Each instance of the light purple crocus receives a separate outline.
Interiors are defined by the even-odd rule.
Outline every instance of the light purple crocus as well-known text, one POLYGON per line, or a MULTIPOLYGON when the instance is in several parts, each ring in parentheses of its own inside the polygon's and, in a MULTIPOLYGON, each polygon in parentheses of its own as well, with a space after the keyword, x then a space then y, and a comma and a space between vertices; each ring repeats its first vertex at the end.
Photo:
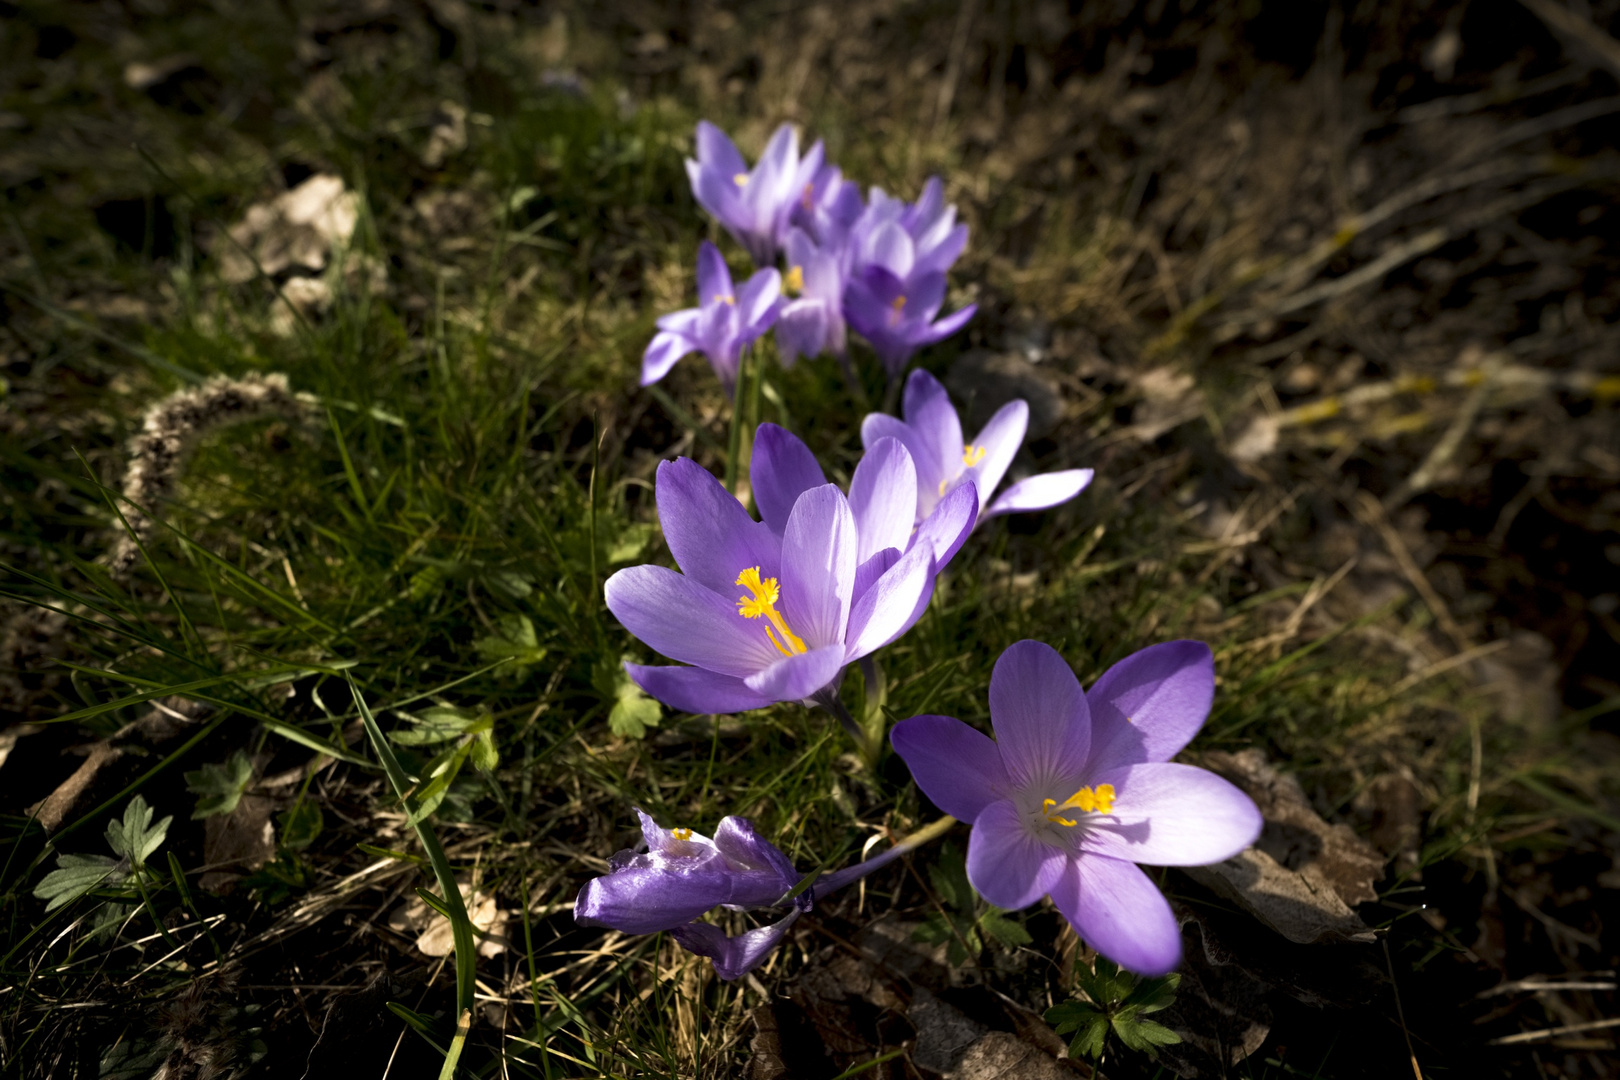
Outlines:
POLYGON ((977 311, 973 304, 935 322, 945 298, 947 270, 966 245, 968 226, 955 223, 955 207, 944 203, 942 183, 935 177, 929 180, 917 204, 908 204, 873 187, 867 207, 853 227, 851 236, 852 268, 844 300, 847 321, 869 341, 894 379, 917 349, 956 333, 977 311))
POLYGON ((916 716, 898 723, 890 739, 923 792, 946 813, 973 824, 966 861, 969 880, 986 901, 1006 909, 1022 909, 1047 894, 1087 944, 1123 967, 1149 976, 1167 973, 1178 964, 1182 952, 1176 918, 1152 880, 1135 864, 1202 865, 1228 859, 1257 839, 1263 819, 1251 799, 1208 770, 1168 762, 1202 726, 1214 697, 1214 668, 1209 648, 1199 641, 1176 641, 1143 649, 1112 666, 1086 694, 1066 662, 1049 645, 1026 639, 1007 648, 994 667, 988 692, 995 741, 950 716, 916 716))
POLYGON ((819 140, 801 160, 796 131, 785 123, 775 131, 758 163, 751 170, 729 137, 707 121, 699 122, 696 135, 697 158, 685 161, 695 199, 748 251, 758 267, 773 263, 785 239, 789 221, 807 186, 822 168, 824 148, 819 140))
POLYGON ((641 385, 646 386, 661 380, 678 360, 692 352, 703 352, 728 393, 734 391, 742 350, 775 325, 780 311, 781 277, 773 267, 758 271, 736 290, 724 259, 715 246, 705 240, 699 247, 697 272, 699 307, 671 313, 656 320, 659 330, 644 352, 641 385))
POLYGON ((1017 482, 992 500, 1028 429, 1028 403, 1018 398, 1001 407, 972 441, 964 441, 960 419, 942 383, 920 368, 908 376, 903 395, 903 420, 879 412, 865 416, 861 430, 863 443, 869 446, 884 438, 896 438, 908 448, 917 470, 919 520, 931 513, 938 501, 955 488, 971 483, 978 490, 979 522, 1001 514, 1049 509, 1073 498, 1089 485, 1095 472, 1091 469, 1072 469, 1032 476, 1017 482))
POLYGON ((856 467, 849 496, 826 481, 805 444, 774 424, 761 424, 756 433, 751 466, 752 489, 764 520, 757 522, 711 474, 689 458, 663 462, 656 473, 655 494, 662 531, 681 572, 650 564, 619 570, 603 586, 607 605, 625 628, 657 652, 685 666, 665 667, 626 664, 627 673, 648 693, 675 708, 697 713, 734 713, 785 701, 812 701, 832 710, 850 728, 834 694, 845 666, 899 637, 920 618, 931 596, 936 575, 961 546, 976 519, 977 501, 968 491, 945 500, 915 529, 916 480, 910 455, 896 439, 878 440, 856 467))
POLYGON ((812 357, 828 352, 841 356, 846 352, 846 328, 842 307, 846 278, 837 253, 817 246, 804 231, 794 228, 789 231, 787 241, 788 268, 783 286, 790 297, 782 307, 775 329, 782 365, 790 368, 800 355, 812 357))
POLYGON ((710 957, 721 979, 734 980, 758 965, 777 946, 800 915, 812 909, 815 900, 853 882, 915 848, 916 842, 902 842, 869 860, 818 878, 812 887, 789 900, 786 895, 803 879, 783 852, 758 836, 749 820, 731 815, 722 819, 712 840, 687 828, 665 829, 638 808, 646 852, 622 851, 610 858, 610 873, 587 882, 576 899, 575 918, 580 925, 609 927, 632 935, 668 931, 690 952, 710 957), (730 938, 718 927, 695 920, 718 906, 741 911, 790 905, 793 909, 779 921, 730 938))

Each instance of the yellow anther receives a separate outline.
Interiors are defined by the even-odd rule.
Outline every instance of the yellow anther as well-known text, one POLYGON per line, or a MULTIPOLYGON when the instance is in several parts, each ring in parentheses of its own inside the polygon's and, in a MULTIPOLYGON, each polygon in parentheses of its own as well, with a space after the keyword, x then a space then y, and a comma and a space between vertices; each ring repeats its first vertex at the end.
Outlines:
POLYGON ((676 828, 671 831, 674 838, 679 841, 689 841, 693 834, 691 828, 676 828))
POLYGON ((801 201, 803 208, 807 211, 811 210, 813 205, 813 195, 814 187, 813 182, 807 182, 804 187, 802 194, 801 201))
POLYGON ((732 178, 735 185, 740 188, 745 187, 749 180, 749 175, 745 172, 737 172, 732 178))
POLYGON ((903 310, 907 302, 907 297, 904 295, 898 295, 891 303, 892 309, 897 313, 903 310))
POLYGON ((983 459, 987 452, 987 448, 983 446, 977 446, 969 444, 964 446, 963 461, 964 465, 971 467, 975 466, 983 459))
POLYGON ((938 489, 938 494, 942 499, 945 494, 949 481, 944 479, 939 482, 938 489))
POLYGON ((791 631, 775 606, 781 595, 776 578, 761 578, 761 567, 744 568, 734 583, 750 590, 751 595, 737 598, 738 613, 746 618, 755 619, 765 617, 769 622, 766 632, 775 648, 784 656, 806 653, 808 649, 803 640, 791 631))
POLYGON ((710 303, 722 303, 735 306, 736 299, 734 294, 719 294, 712 299, 710 303))
POLYGON ((1072 809, 1077 809, 1085 813, 1111 814, 1116 793, 1114 787, 1109 784, 1102 784, 1095 788, 1083 787, 1061 804, 1051 799, 1043 800, 1043 812, 1047 820, 1057 824, 1073 827, 1076 821, 1058 816, 1057 811, 1072 809))
POLYGON ((796 295, 804 289, 804 276, 802 266, 794 265, 783 278, 783 289, 791 295, 796 295))

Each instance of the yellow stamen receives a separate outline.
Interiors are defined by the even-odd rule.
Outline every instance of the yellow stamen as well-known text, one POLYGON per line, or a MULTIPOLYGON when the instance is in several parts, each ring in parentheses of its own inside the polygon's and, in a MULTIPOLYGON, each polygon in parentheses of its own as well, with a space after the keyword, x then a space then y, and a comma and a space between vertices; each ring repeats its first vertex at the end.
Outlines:
POLYGON ((903 310, 907 302, 907 297, 904 295, 898 295, 891 303, 892 309, 897 313, 903 310))
POLYGON ((813 205, 813 182, 807 182, 804 187, 801 200, 803 208, 807 211, 811 210, 813 205))
POLYGON ((804 276, 802 266, 794 265, 783 278, 783 290, 792 295, 796 295, 804 289, 804 276))
POLYGON ((740 188, 745 187, 749 180, 749 175, 744 172, 738 172, 732 177, 734 184, 740 188))
POLYGON ((751 596, 739 597, 736 602, 739 614, 750 619, 765 617, 769 622, 766 632, 772 643, 783 656, 806 653, 808 649, 803 640, 791 631, 774 605, 780 600, 780 592, 776 578, 761 578, 760 566, 742 570, 734 583, 750 590, 751 596))
POLYGON ((711 303, 722 303, 734 306, 736 302, 735 294, 721 294, 714 297, 711 303))
POLYGON ((938 489, 938 494, 942 499, 945 494, 949 481, 944 479, 939 482, 938 489))
POLYGON ((673 837, 679 841, 689 841, 693 834, 691 828, 676 828, 671 831, 673 837))
POLYGON ((968 444, 964 446, 963 461, 964 465, 971 467, 975 466, 983 459, 987 452, 987 447, 968 444))
POLYGON ((1051 822, 1069 827, 1075 826, 1077 821, 1059 816, 1057 811, 1072 809, 1077 809, 1085 813, 1111 814, 1116 793, 1112 784, 1102 784, 1095 788, 1083 787, 1061 804, 1052 799, 1043 800, 1043 815, 1051 822))

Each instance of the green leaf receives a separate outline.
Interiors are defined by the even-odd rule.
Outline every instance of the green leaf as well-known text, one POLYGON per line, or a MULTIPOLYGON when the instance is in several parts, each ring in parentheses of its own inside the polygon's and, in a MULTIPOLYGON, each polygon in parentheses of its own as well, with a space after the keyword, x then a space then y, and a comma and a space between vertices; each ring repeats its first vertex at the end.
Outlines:
POLYGON ((972 911, 975 895, 966 873, 964 855, 953 843, 947 842, 940 850, 937 863, 930 868, 930 878, 934 888, 946 904, 960 911, 972 911))
POLYGON ((153 825, 153 810, 138 793, 127 806, 122 821, 115 819, 109 823, 106 834, 107 843, 118 854, 128 859, 137 870, 144 865, 146 858, 161 845, 173 816, 166 816, 153 825))
POLYGON ((322 832, 324 825, 323 814, 319 807, 305 798, 296 803, 288 810, 277 814, 281 847, 291 851, 301 851, 308 847, 322 832))
POLYGON ((1005 947, 1016 947, 1030 944, 1033 939, 1021 923, 1008 917, 1001 909, 992 906, 979 917, 979 926, 989 937, 1005 947))
POLYGON ((657 727, 661 721, 662 712, 660 703, 643 692, 621 668, 619 684, 616 688, 616 699, 609 714, 610 731, 617 736, 638 740, 644 738, 649 727, 657 727))
POLYGON ((412 713, 396 710, 396 714, 406 720, 410 726, 395 729, 387 734, 391 742, 406 746, 428 745, 447 741, 469 733, 485 721, 492 725, 492 714, 486 711, 438 705, 412 713))
POLYGON ((1151 1058, 1155 1057, 1159 1046, 1177 1044, 1183 1040, 1174 1031, 1152 1020, 1137 1019, 1121 1015, 1113 1018, 1113 1030, 1125 1046, 1133 1050, 1146 1053, 1151 1058))
POLYGON ((608 550, 606 562, 610 566, 634 561, 657 535, 658 531, 657 526, 649 522, 637 522, 625 526, 618 538, 608 550))
POLYGON ((494 592, 514 600, 526 598, 533 592, 533 576, 521 571, 506 569, 487 570, 483 576, 484 583, 494 592))
POLYGON ((485 729, 477 732, 469 749, 471 762, 478 771, 487 774, 493 772, 499 762, 499 755, 493 739, 492 729, 485 729))
POLYGON ((1123 1004, 1138 1013, 1144 1015, 1159 1011, 1174 1003, 1181 978, 1179 972, 1160 977, 1143 979, 1124 1000, 1123 1004))
POLYGON ((1045 1020, 1054 1025, 1058 1035, 1074 1034, 1069 1047, 1070 1057, 1084 1056, 1096 1059, 1101 1056, 1109 1027, 1109 1017, 1103 1012, 1082 1002, 1068 1001, 1054 1006, 1045 1013, 1045 1020))
POLYGON ((528 668, 541 662, 548 651, 539 645, 533 624, 529 618, 520 614, 508 614, 497 620, 497 633, 477 640, 473 646, 485 660, 511 660, 501 669, 504 673, 520 676, 527 673, 528 668))
POLYGON ((200 797, 192 816, 192 820, 230 814, 237 806, 253 778, 251 762, 245 752, 238 748, 225 763, 205 765, 201 770, 185 772, 184 779, 188 790, 200 797))
POLYGON ((48 901, 45 911, 50 912, 87 894, 103 884, 116 884, 127 876, 122 860, 100 855, 60 854, 57 859, 58 869, 51 871, 36 885, 32 895, 48 901))

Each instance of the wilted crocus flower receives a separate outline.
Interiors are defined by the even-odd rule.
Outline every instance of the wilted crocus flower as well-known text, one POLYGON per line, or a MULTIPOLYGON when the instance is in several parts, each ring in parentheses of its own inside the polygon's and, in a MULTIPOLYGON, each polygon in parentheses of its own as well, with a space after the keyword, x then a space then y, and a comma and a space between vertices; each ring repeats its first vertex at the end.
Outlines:
POLYGON ((1074 498, 1092 481, 1093 469, 1075 469, 1037 475, 1018 481, 992 501, 992 497, 1022 443, 1028 424, 1028 404, 1019 398, 1001 407, 973 440, 964 442, 960 420, 942 383, 920 368, 909 375, 903 393, 903 420, 881 413, 869 413, 862 422, 862 442, 869 446, 884 438, 896 438, 906 446, 917 468, 919 521, 951 490, 970 482, 978 492, 980 522, 1001 514, 1048 509, 1074 498))
POLYGON ((685 828, 666 830, 637 808, 647 852, 621 851, 610 859, 610 873, 587 882, 576 899, 575 918, 581 925, 606 927, 637 934, 669 931, 690 952, 711 957, 721 979, 736 979, 763 961, 801 914, 812 909, 814 900, 857 880, 941 833, 949 818, 910 837, 870 860, 818 878, 813 886, 789 900, 787 896, 803 879, 783 852, 757 835, 748 819, 730 816, 722 819, 712 840, 685 828), (793 909, 778 922, 729 938, 716 926, 694 921, 716 907, 746 910, 790 905, 793 909))
POLYGON ((1140 651, 1112 666, 1086 694, 1068 665, 1050 646, 1028 639, 1010 646, 996 662, 989 690, 994 741, 958 720, 942 716, 915 716, 894 726, 890 739, 924 793, 945 812, 973 824, 966 863, 970 882, 991 903, 1006 909, 1023 908, 1047 893, 1085 942, 1121 966, 1146 975, 1164 974, 1177 966, 1181 953, 1177 923, 1167 902, 1138 864, 1199 865, 1222 861, 1247 847, 1259 834, 1263 819, 1252 801, 1234 786, 1204 769, 1168 762, 1200 728, 1213 701, 1214 669, 1208 646, 1196 641, 1169 642, 1140 651))
POLYGON ((759 267, 773 263, 784 241, 789 220, 806 186, 821 168, 824 151, 822 142, 816 142, 802 160, 799 155, 797 133, 785 123, 776 130, 756 166, 751 169, 728 136, 706 120, 698 123, 696 139, 697 160, 687 159, 686 166, 696 200, 747 250, 759 267))
POLYGON ((783 367, 790 367, 801 354, 813 357, 828 351, 842 356, 846 349, 846 329, 842 306, 846 279, 837 253, 817 247, 805 232, 796 228, 789 231, 787 242, 788 269, 784 278, 784 290, 789 296, 782 308, 775 328, 783 367))
POLYGON ((957 332, 977 310, 972 304, 935 323, 934 319, 945 299, 946 272, 966 243, 968 227, 955 223, 955 209, 943 202, 942 186, 937 178, 931 178, 917 204, 907 204, 873 188, 867 208, 855 225, 851 236, 852 270, 844 301, 847 321, 871 343, 893 377, 898 375, 914 351, 957 332))
POLYGON ((714 245, 706 241, 700 245, 697 271, 699 307, 680 311, 658 318, 658 331, 644 353, 641 383, 644 387, 660 380, 680 358, 695 351, 704 353, 728 393, 734 389, 740 365, 741 351, 775 325, 780 309, 781 276, 773 267, 758 271, 736 290, 723 257, 714 245))
POLYGON ((922 616, 939 570, 959 548, 976 518, 977 502, 971 493, 948 497, 914 530, 916 474, 909 453, 895 440, 879 440, 856 467, 849 496, 823 480, 810 450, 778 426, 764 423, 756 433, 751 469, 753 491, 765 521, 755 521, 710 473, 688 458, 664 462, 658 468, 655 491, 662 531, 682 573, 649 564, 620 570, 604 583, 605 603, 626 629, 661 654, 686 666, 658 667, 626 664, 628 673, 647 693, 676 708, 697 713, 732 713, 784 701, 812 700, 844 716, 833 696, 844 666, 899 637, 922 616))

